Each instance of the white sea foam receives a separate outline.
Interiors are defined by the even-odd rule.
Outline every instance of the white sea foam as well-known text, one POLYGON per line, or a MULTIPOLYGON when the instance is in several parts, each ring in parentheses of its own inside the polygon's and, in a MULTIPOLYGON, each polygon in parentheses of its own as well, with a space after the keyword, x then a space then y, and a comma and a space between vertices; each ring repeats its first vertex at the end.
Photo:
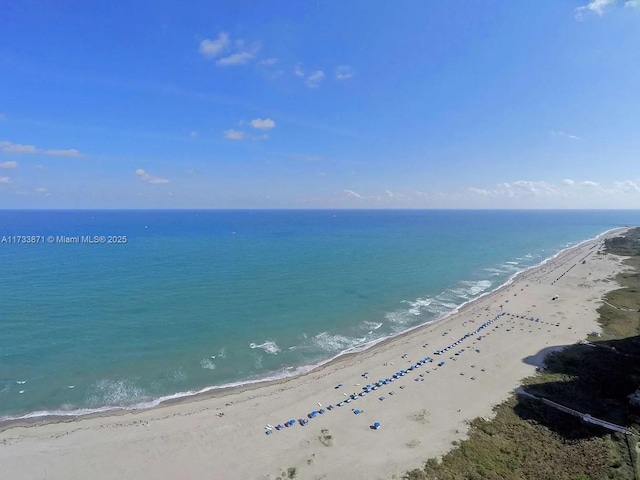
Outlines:
POLYGON ((488 280, 480 280, 478 281, 467 281, 463 282, 467 287, 467 291, 469 295, 474 296, 485 291, 492 286, 492 282, 488 280))
POLYGON ((407 310, 397 310, 397 311, 385 313, 385 318, 393 325, 395 330, 398 327, 404 327, 413 320, 413 315, 407 310))
POLYGON ((483 270, 489 273, 493 276, 498 276, 507 274, 509 272, 503 268, 492 267, 488 267, 483 270))
POLYGON ((373 331, 378 329, 384 324, 381 322, 365 321, 363 322, 366 330, 367 330, 373 331))
POLYGON ((210 359, 202 359, 200 363, 202 368, 206 369, 213 370, 217 367, 216 366, 210 359))
POLYGON ((315 335, 312 340, 314 346, 318 347, 324 351, 334 353, 332 352, 347 350, 356 346, 362 343, 366 340, 366 337, 355 338, 337 334, 331 334, 327 332, 322 332, 322 333, 315 335))
POLYGON ((408 310, 409 313, 415 316, 421 315, 421 309, 428 307, 434 300, 430 298, 419 298, 412 302, 406 301, 404 302, 409 304, 410 308, 408 310))
POLYGON ((146 398, 145 391, 130 381, 126 380, 115 380, 103 379, 96 382, 93 386, 93 394, 89 396, 89 403, 100 405, 129 405, 146 398))
POLYGON ((251 349, 255 349, 258 348, 262 349, 266 352, 271 354, 276 355, 280 350, 279 346, 273 341, 267 340, 261 344, 251 343, 249 345, 251 349))

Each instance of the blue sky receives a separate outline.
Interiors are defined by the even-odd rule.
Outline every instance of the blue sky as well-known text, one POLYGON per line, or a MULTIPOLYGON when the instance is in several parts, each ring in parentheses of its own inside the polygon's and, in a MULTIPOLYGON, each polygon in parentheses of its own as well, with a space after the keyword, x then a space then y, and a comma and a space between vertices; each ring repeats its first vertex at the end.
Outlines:
POLYGON ((0 208, 640 208, 640 0, 406 1, 168 1, 164 0, 128 2, 64 0, 54 2, 16 0, 0 7, 0 208))

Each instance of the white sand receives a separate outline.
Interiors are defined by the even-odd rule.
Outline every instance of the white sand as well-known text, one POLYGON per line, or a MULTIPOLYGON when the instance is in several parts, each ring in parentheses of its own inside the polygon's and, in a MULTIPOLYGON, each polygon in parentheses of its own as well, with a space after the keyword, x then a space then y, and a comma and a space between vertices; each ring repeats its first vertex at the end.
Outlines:
POLYGON ((604 293, 617 287, 612 278, 623 269, 619 257, 599 254, 604 236, 568 250, 546 264, 519 275, 510 285, 479 299, 445 321, 413 331, 358 354, 344 357, 308 374, 291 379, 242 390, 219 392, 215 396, 136 412, 79 419, 69 422, 13 427, 0 432, 0 479, 275 479, 290 467, 296 467, 300 479, 389 479, 451 449, 451 442, 465 437, 469 419, 491 415, 492 407, 506 399, 522 378, 533 373, 547 351, 577 342, 598 327, 596 310, 604 293), (264 426, 301 418, 312 411, 344 399, 343 393, 360 392, 363 385, 385 378, 429 355, 435 360, 357 400, 311 419, 306 427, 296 425, 266 436, 264 426), (440 357, 433 350, 444 347, 502 312, 510 313, 440 357), (382 423, 379 431, 368 428, 374 422, 382 423), (441 368, 435 366, 441 359, 447 363, 441 368), (356 416, 351 410, 357 408, 364 412, 356 416), (453 353, 464 347, 464 352, 457 357, 453 353), (369 381, 360 375, 368 370, 369 381))

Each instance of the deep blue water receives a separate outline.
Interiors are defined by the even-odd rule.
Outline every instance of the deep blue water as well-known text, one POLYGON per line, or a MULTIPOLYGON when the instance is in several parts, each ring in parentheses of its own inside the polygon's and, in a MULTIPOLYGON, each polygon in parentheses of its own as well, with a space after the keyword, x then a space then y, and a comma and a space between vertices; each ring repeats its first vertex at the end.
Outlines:
POLYGON ((210 387, 288 374, 417 325, 438 319, 462 304, 501 285, 515 273, 536 264, 567 247, 615 227, 640 224, 640 211, 240 211, 0 211, 0 263, 3 279, 0 300, 0 418, 118 406, 151 405, 160 398, 210 387), (126 236, 126 243, 59 243, 58 236, 126 236), (14 243, 17 235, 42 236, 38 244, 14 243))

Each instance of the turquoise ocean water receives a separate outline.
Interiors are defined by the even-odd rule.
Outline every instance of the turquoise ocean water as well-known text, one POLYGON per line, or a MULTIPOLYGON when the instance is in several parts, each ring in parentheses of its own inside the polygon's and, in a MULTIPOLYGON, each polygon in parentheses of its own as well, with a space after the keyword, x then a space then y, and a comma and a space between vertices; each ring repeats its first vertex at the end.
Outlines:
POLYGON ((2 292, 0 296, 0 420, 54 414, 75 414, 106 409, 151 406, 166 398, 188 395, 208 388, 292 375, 351 349, 359 349, 420 324, 436 321, 465 303, 506 283, 515 273, 537 264, 567 247, 616 227, 640 224, 640 211, 240 211, 0 211, 0 265, 2 269, 2 292), (39 243, 25 244, 15 236, 39 236, 39 243), (78 238, 80 243, 62 243, 62 237, 78 238))

